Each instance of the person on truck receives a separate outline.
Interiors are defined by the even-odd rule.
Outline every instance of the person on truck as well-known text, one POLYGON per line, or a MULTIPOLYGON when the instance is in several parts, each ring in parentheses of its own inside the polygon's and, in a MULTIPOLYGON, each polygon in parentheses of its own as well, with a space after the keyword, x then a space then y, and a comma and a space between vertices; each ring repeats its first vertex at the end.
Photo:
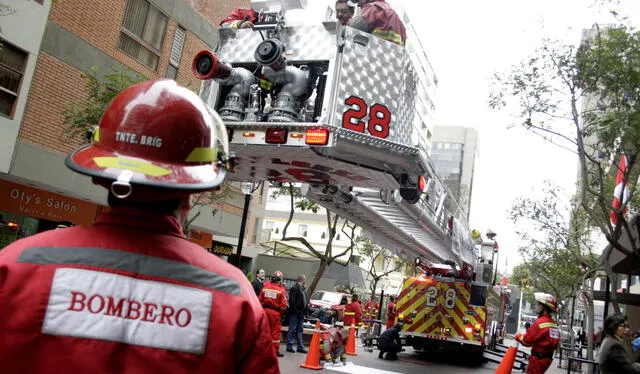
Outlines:
POLYGON ((249 28, 253 28, 255 23, 258 19, 258 13, 254 9, 248 8, 238 8, 233 10, 231 14, 230 14, 220 22, 220 27, 225 28, 242 29, 249 28))
POLYGON ((215 136, 224 131, 223 121, 197 94, 169 79, 157 79, 135 84, 121 91, 108 105, 89 144, 83 146, 66 157, 65 165, 74 172, 89 176, 96 185, 106 188, 110 210, 101 212, 93 225, 46 231, 12 243, 0 252, 0 372, 5 373, 188 373, 281 373, 271 340, 267 318, 249 281, 242 271, 186 239, 181 223, 187 220, 193 194, 220 188, 232 159, 225 153, 226 141, 215 136))
POLYGON ((538 315, 538 317, 524 334, 520 333, 516 334, 516 340, 527 347, 531 347, 531 353, 527 367, 527 374, 543 374, 550 366, 553 360, 553 355, 558 345, 560 338, 560 331, 556 323, 551 316, 552 313, 557 313, 557 299, 550 294, 537 292, 533 294, 536 301, 535 311, 538 315))
POLYGON ((356 29, 366 32, 393 43, 404 46, 406 39, 406 29, 401 19, 389 4, 382 0, 350 0, 348 4, 352 6, 358 5, 360 9, 359 13, 349 21, 348 25, 356 29))
POLYGON ((384 331, 381 335, 378 340, 378 347, 380 351, 378 358, 383 358, 389 360, 397 360, 398 358, 397 353, 402 350, 402 345, 399 334, 402 330, 403 322, 402 318, 400 316, 398 323, 392 327, 384 331), (386 353, 386 356, 383 355, 386 353))
POLYGON ((348 4, 348 0, 337 0, 335 4, 336 17, 342 26, 346 26, 355 13, 355 6, 351 6, 348 4))
POLYGON ((282 317, 288 306, 287 300, 285 296, 286 292, 281 284, 282 278, 282 274, 277 270, 273 275, 270 280, 264 283, 263 288, 258 296, 259 300, 264 308, 269 321, 272 341, 277 356, 281 357, 285 356, 280 351, 280 344, 282 332, 282 317))

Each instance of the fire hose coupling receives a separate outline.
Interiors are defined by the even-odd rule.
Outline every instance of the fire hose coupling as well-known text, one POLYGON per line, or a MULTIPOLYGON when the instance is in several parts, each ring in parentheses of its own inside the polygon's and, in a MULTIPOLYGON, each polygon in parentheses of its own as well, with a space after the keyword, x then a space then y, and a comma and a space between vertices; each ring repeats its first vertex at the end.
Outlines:
POLYGON ((232 67, 219 61, 219 59, 213 53, 207 50, 203 50, 198 53, 193 60, 192 71, 197 78, 202 80, 213 79, 227 79, 231 74, 232 67))
POLYGON ((254 55, 255 60, 261 65, 269 67, 275 71, 279 71, 285 68, 287 65, 285 54, 285 47, 283 43, 276 39, 267 39, 260 43, 256 49, 254 55))

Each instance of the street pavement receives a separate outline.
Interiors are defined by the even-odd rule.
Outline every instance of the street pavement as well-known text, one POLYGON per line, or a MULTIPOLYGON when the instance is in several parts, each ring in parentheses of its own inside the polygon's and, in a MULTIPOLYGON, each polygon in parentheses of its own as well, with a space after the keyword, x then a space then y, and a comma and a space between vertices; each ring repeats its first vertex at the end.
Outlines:
MULTIPOLYGON (((280 351, 285 353, 285 357, 279 358, 280 367, 282 374, 296 374, 308 372, 344 373, 361 374, 422 374, 426 372, 431 374, 466 373, 494 373, 499 363, 487 362, 479 366, 466 365, 460 353, 454 352, 440 351, 430 354, 416 352, 410 347, 405 347, 406 351, 399 353, 399 361, 391 361, 378 359, 378 350, 376 349, 372 352, 368 352, 359 344, 356 350, 357 356, 347 356, 347 365, 343 366, 341 362, 326 365, 324 370, 313 370, 300 367, 306 360, 307 354, 286 352, 284 343, 280 351)), ((554 358, 551 367, 547 370, 547 374, 567 374, 566 361, 563 361, 565 368, 558 368, 558 358, 554 358)), ((519 350, 529 353, 530 349, 520 346, 519 350)), ((513 341, 505 340, 506 345, 510 345, 513 341)), ((513 369, 514 374, 522 372, 513 369)))

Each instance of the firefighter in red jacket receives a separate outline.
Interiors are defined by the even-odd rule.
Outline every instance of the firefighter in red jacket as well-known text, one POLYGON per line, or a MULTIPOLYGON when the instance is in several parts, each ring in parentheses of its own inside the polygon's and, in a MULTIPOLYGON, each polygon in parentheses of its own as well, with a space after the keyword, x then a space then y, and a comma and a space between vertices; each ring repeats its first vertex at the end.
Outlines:
POLYGON ((237 8, 232 11, 232 13, 225 18, 220 22, 220 26, 222 27, 238 29, 249 28, 253 28, 254 24, 258 18, 258 13, 254 10, 250 8, 249 9, 243 8, 237 8))
POLYGON ((358 329, 362 324, 362 308, 360 304, 358 295, 353 295, 350 299, 348 298, 347 304, 345 307, 343 320, 344 324, 347 328, 351 328, 351 325, 358 329))
POLYGON ((388 329, 394 326, 395 322, 396 313, 395 308, 395 299, 394 295, 389 297, 389 302, 387 307, 386 322, 386 328, 388 329))
POLYGON ((276 271, 269 281, 264 283, 264 286, 259 296, 259 299, 265 309, 269 322, 271 330, 272 342, 278 357, 282 357, 285 355, 280 352, 280 344, 282 332, 281 329, 281 322, 283 313, 287 310, 288 304, 285 294, 286 293, 281 283, 282 279, 282 273, 276 271))
MULTIPOLYGON (((363 312, 363 319, 366 320, 372 320, 376 319, 378 314, 379 308, 379 304, 374 298, 370 298, 365 304, 363 312)), ((365 330, 371 324, 373 327, 373 323, 369 323, 366 321, 364 321, 364 326, 365 330)))
POLYGON ((552 295, 545 293, 534 293, 534 297, 536 301, 536 312, 539 316, 528 329, 524 335, 520 333, 516 335, 516 340, 527 347, 531 347, 531 353, 527 367, 527 374, 540 374, 545 373, 552 363, 554 352, 558 345, 560 337, 560 332, 558 326, 551 316, 551 313, 557 313, 557 301, 552 295))
POLYGON ((243 272, 186 239, 180 225, 188 216, 192 194, 218 188, 224 180, 227 167, 232 164, 225 140, 215 137, 224 130, 223 120, 194 93, 171 80, 163 79, 139 83, 124 90, 115 97, 104 112, 91 144, 83 146, 66 158, 65 165, 74 171, 92 177, 94 183, 107 188, 110 210, 99 215, 95 224, 48 231, 16 241, 0 251, 0 370, 4 373, 32 373, 62 374, 88 372, 95 373, 280 373, 272 344, 266 315, 243 272))
POLYGON ((356 1, 350 0, 348 5, 357 5, 361 8, 358 14, 349 21, 349 26, 372 34, 380 38, 400 45, 404 45, 406 41, 406 29, 401 19, 388 3, 383 0, 358 0, 356 1))

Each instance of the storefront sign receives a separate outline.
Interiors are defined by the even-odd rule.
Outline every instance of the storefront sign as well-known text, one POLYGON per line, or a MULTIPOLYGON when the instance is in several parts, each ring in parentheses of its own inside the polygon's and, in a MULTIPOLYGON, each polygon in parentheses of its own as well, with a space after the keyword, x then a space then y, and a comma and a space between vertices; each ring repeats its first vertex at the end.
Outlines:
POLYGON ((213 245, 209 252, 218 255, 225 255, 227 256, 232 254, 233 252, 233 246, 228 244, 216 241, 213 241, 213 245))
POLYGON ((76 199, 62 195, 15 183, 4 180, 0 180, 0 211, 5 211, 16 214, 54 221, 69 221, 81 225, 89 225, 93 223, 96 216, 98 206, 92 203, 76 199))
POLYGON ((199 245, 208 250, 211 248, 213 235, 211 233, 203 232, 193 229, 189 229, 188 240, 199 245))

